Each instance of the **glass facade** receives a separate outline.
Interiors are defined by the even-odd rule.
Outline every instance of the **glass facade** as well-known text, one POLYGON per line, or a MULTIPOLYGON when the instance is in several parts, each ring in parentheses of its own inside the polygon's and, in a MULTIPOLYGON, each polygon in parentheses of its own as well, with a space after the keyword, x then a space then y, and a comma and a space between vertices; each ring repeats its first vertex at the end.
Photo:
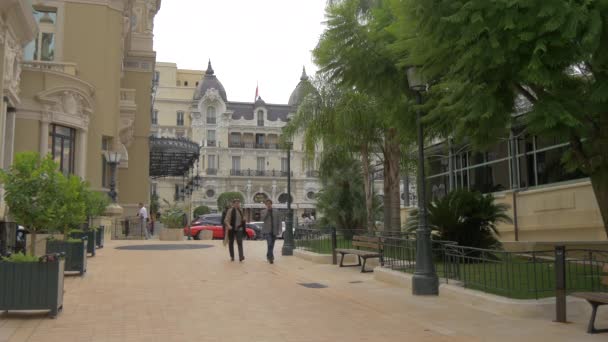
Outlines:
POLYGON ((587 177, 581 171, 568 171, 564 165, 562 158, 569 147, 567 142, 558 137, 550 138, 531 136, 522 129, 514 129, 512 138, 502 140, 484 152, 475 152, 465 148, 452 148, 451 154, 444 146, 427 149, 427 197, 432 201, 440 199, 453 189, 469 189, 487 193, 503 191, 512 189, 539 186, 587 177))
POLYGON ((39 32, 35 39, 28 44, 24 49, 24 60, 47 61, 54 61, 55 57, 56 30, 57 16, 56 9, 34 9, 33 14, 35 19, 38 24, 39 32))

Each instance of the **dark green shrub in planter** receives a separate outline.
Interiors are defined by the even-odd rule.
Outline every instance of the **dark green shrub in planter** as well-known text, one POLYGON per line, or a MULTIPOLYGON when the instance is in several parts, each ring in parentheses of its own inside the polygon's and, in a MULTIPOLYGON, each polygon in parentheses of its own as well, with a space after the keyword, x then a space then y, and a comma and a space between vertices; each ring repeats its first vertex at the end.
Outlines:
POLYGON ((47 253, 65 253, 65 272, 79 272, 81 275, 85 273, 87 268, 87 262, 86 251, 87 241, 86 237, 81 239, 75 239, 61 240, 49 239, 46 246, 47 250, 47 253))
POLYGON ((20 255, 16 255, 10 258, 4 258, 0 262, 0 311, 19 310, 50 310, 50 316, 54 318, 63 306, 63 292, 65 260, 56 256, 49 258, 40 258, 20 255))
POLYGON ((87 238, 87 253, 91 254, 91 256, 95 256, 95 251, 97 240, 97 234, 96 230, 90 229, 82 230, 77 229, 69 231, 69 237, 74 239, 78 239, 87 238))

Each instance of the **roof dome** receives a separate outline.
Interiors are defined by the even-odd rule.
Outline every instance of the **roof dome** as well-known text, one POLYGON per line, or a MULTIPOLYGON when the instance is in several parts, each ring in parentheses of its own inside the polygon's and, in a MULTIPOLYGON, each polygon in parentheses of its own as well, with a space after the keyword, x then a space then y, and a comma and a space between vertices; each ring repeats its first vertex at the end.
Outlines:
POLYGON ((314 87, 309 80, 309 78, 306 73, 304 66, 303 69, 302 74, 300 78, 300 81, 296 87, 293 91, 289 99, 288 105, 296 107, 301 103, 305 96, 309 94, 312 91, 316 92, 314 87))
POLYGON ((225 89, 221 83, 214 74, 214 71, 209 60, 207 69, 205 73, 194 94, 194 100, 199 100, 205 95, 206 91, 212 88, 216 89, 219 93, 224 102, 227 102, 227 98, 225 89))
POLYGON ((254 104, 254 108, 261 107, 265 107, 266 105, 265 101, 260 97, 262 96, 258 96, 258 97, 254 104))

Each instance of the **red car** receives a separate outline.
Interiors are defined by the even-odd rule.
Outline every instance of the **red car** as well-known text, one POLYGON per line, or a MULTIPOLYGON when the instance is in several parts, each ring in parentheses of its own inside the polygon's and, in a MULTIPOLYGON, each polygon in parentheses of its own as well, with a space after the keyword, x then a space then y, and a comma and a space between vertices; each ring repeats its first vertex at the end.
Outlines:
MULTIPOLYGON (((203 230, 209 230, 213 232, 213 239, 224 239, 224 234, 222 226, 214 225, 205 225, 203 226, 193 226, 189 228, 188 227, 184 228, 184 236, 188 236, 189 229, 192 237, 198 240, 199 238, 199 233, 203 230)), ((247 239, 252 240, 256 240, 256 234, 254 230, 250 228, 246 228, 247 239)))

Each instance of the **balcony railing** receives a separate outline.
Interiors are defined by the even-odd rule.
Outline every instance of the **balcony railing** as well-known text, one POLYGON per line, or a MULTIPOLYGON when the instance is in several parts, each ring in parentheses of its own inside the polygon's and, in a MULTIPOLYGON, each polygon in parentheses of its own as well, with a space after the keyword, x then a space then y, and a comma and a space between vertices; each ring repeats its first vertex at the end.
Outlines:
POLYGON ((74 76, 76 76, 77 72, 77 68, 75 63, 60 63, 56 62, 36 61, 26 61, 22 62, 22 66, 27 68, 31 68, 43 70, 50 70, 59 72, 74 76))
POLYGON ((208 117, 206 120, 206 123, 209 124, 216 124, 216 119, 215 117, 211 118, 208 117))
POLYGON ((207 145, 205 146, 210 147, 216 147, 217 145, 217 141, 215 140, 207 140, 207 145))
MULTIPOLYGON (((244 170, 230 169, 230 175, 233 176, 257 177, 287 177, 287 171, 271 170, 254 170, 250 169, 244 170)), ((291 172, 291 176, 293 176, 293 172, 291 172)))
POLYGON ((209 168, 207 169, 206 170, 206 174, 209 175, 217 175, 218 170, 214 168, 209 168))
POLYGON ((279 144, 273 143, 265 144, 246 142, 230 142, 228 147, 235 148, 245 148, 266 149, 279 149, 279 144))
POLYGON ((313 170, 309 170, 307 171, 306 172, 306 177, 315 178, 319 177, 319 171, 313 170))

